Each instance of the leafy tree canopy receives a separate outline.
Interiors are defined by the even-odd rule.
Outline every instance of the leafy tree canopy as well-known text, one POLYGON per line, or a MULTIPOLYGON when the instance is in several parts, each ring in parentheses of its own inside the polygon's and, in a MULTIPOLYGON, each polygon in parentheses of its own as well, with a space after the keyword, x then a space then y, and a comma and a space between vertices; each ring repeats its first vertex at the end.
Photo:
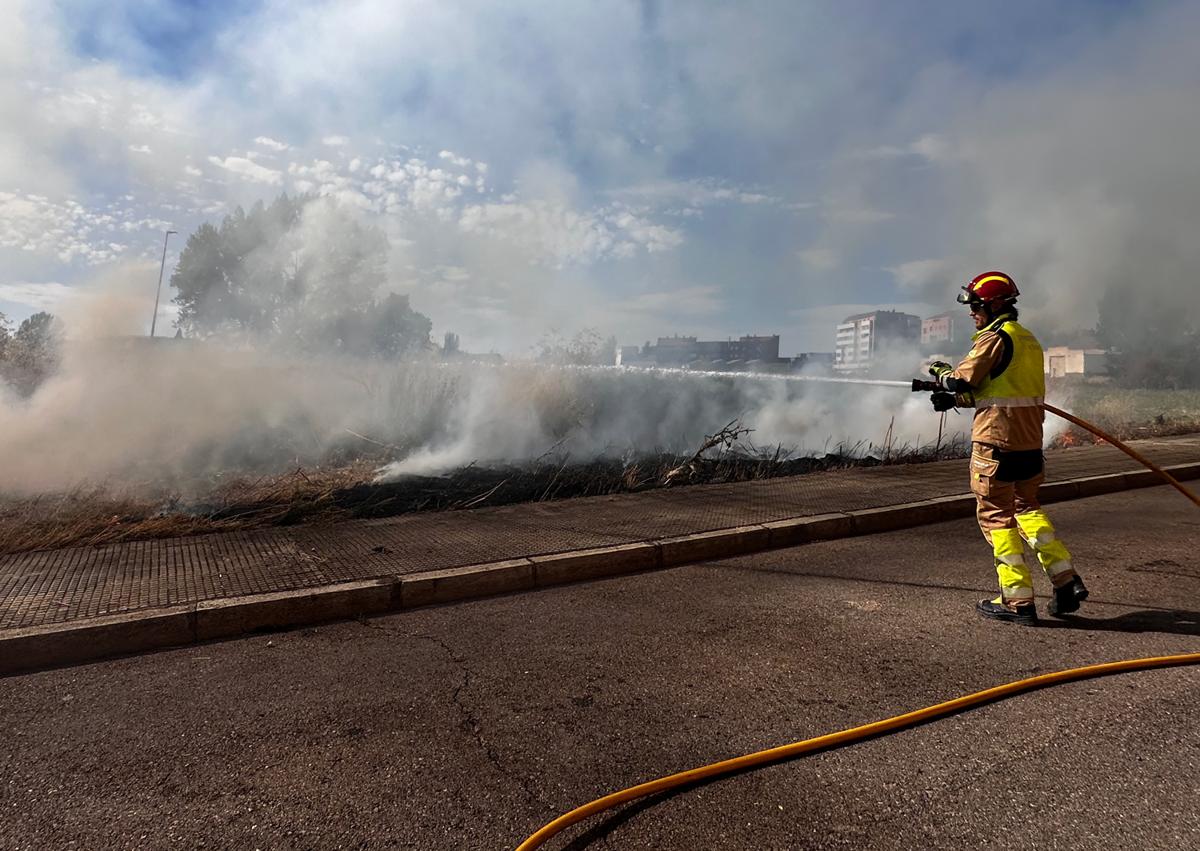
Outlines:
POLYGON ((205 222, 189 238, 171 278, 180 310, 177 326, 191 337, 236 336, 251 342, 276 342, 306 351, 335 351, 363 355, 392 357, 429 347, 430 320, 410 307, 407 296, 381 293, 387 285, 388 240, 379 228, 363 223, 333 200, 312 195, 290 196, 283 194, 269 205, 258 202, 247 212, 239 207, 217 226, 205 222))
POLYGON ((11 324, 4 315, 0 313, 0 377, 26 396, 31 393, 58 368, 62 337, 61 322, 50 313, 40 312, 26 318, 13 333, 11 324))
POLYGON ((535 348, 535 359, 544 363, 581 366, 588 365, 614 365, 617 341, 613 335, 605 339, 595 328, 584 328, 567 341, 554 331, 544 335, 535 348))

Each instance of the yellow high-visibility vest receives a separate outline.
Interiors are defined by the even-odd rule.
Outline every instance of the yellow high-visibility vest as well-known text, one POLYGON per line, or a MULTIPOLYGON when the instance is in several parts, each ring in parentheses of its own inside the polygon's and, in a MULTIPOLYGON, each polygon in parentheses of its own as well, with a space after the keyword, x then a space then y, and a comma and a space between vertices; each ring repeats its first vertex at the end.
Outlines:
POLYGON ((1042 405, 1045 395, 1045 385, 1043 351, 1039 343, 1032 333, 1012 319, 1001 317, 993 323, 975 334, 973 340, 991 330, 1009 338, 1012 344, 1012 356, 1007 364, 997 364, 1002 368, 997 376, 988 375, 974 393, 976 408, 996 407, 1032 407, 1042 405))

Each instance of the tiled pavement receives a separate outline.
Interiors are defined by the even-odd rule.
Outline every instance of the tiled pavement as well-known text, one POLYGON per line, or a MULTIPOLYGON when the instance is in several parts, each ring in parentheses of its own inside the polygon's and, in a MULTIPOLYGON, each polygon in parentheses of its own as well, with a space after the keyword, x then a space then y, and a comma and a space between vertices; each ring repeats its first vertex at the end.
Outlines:
MULTIPOLYGON (((292 590, 352 580, 405 574, 556 552, 655 539, 829 512, 874 508, 966 492, 966 461, 851 469, 749 483, 676 488, 639 494, 589 498, 440 513, 425 513, 320 526, 300 526, 0 556, 0 630, 64 623, 93 617, 266 592, 292 590)), ((1141 466, 1110 446, 1095 446, 1048 452, 1048 481, 1136 470, 1141 466)), ((1136 448, 1162 466, 1200 462, 1200 434, 1135 442, 1136 448)))

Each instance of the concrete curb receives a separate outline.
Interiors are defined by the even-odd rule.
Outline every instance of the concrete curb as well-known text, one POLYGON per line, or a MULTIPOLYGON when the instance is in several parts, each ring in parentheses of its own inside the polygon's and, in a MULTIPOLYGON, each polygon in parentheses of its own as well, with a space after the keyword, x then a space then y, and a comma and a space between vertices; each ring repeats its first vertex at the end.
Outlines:
MULTIPOLYGON (((245 635, 491 596, 747 554, 819 541, 877 533, 972 516, 976 501, 969 493, 892 506, 795 518, 651 541, 536 556, 428 572, 201 602, 196 604, 118 614, 48 626, 0 632, 0 676, 245 635)), ((1052 503, 1163 484, 1157 474, 1146 470, 1078 478, 1044 485, 1039 493, 1043 502, 1052 503)), ((1200 462, 1164 468, 1180 481, 1200 478, 1200 462)))

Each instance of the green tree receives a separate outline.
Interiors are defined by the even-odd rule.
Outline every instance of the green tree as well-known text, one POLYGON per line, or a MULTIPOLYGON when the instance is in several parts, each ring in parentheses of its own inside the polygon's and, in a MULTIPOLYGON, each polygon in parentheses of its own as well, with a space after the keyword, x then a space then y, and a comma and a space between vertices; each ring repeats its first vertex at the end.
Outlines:
POLYGON ((0 311, 0 366, 7 360, 7 350, 12 334, 12 326, 10 321, 4 313, 0 311))
POLYGON ((311 196, 300 196, 293 199, 284 194, 268 207, 258 201, 247 214, 240 206, 223 219, 219 227, 204 223, 189 237, 170 282, 177 292, 174 300, 180 308, 177 324, 187 335, 202 337, 239 331, 253 339, 264 340, 274 335, 281 312, 290 301, 295 301, 295 260, 285 238, 298 225, 304 206, 316 199, 311 196))
POLYGON ((431 346, 430 335, 432 324, 428 317, 411 309, 407 296, 393 293, 360 309, 345 309, 327 314, 325 320, 306 324, 303 349, 332 351, 364 357, 392 358, 420 352, 431 346))
POLYGON ((581 366, 592 365, 614 365, 617 341, 614 335, 604 339, 595 328, 584 328, 578 332, 569 340, 565 340, 556 332, 552 332, 542 337, 535 350, 535 358, 544 363, 581 366))
POLYGON ((3 347, 3 360, 5 379, 20 392, 26 395, 30 394, 57 369, 61 355, 62 329, 61 324, 51 313, 39 312, 24 320, 13 334, 6 336, 3 347))
POLYGON ((206 223, 190 236, 171 279, 180 313, 177 325, 190 336, 236 335, 256 342, 272 342, 303 351, 331 351, 389 358, 428 347, 431 320, 410 308, 407 297, 396 294, 379 295, 387 286, 388 240, 379 228, 363 223, 332 200, 309 195, 292 198, 282 195, 269 206, 255 204, 248 213, 239 207, 216 227, 206 223))

